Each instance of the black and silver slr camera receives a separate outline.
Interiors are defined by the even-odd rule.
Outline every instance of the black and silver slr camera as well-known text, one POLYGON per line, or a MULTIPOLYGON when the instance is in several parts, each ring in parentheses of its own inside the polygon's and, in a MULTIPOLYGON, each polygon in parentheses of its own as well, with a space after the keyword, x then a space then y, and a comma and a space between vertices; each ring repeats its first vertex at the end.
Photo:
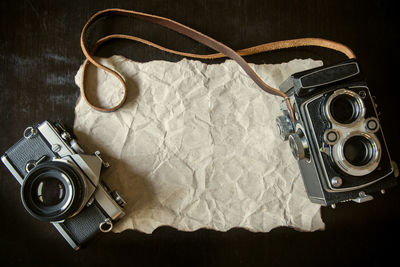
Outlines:
POLYGON ((116 191, 111 192, 105 184, 100 181, 100 172, 103 164, 107 167, 107 163, 102 160, 98 151, 93 155, 84 154, 82 149, 61 124, 46 121, 36 126, 26 128, 21 139, 9 149, 1 158, 5 165, 21 185, 21 199, 26 210, 35 218, 44 221, 51 222, 72 247, 77 250, 88 240, 100 232, 107 232, 111 230, 115 222, 125 215, 123 207, 126 203, 116 191))
POLYGON ((332 205, 336 203, 351 200, 362 202, 372 199, 371 193, 378 192, 395 185, 397 180, 392 174, 394 170, 383 134, 373 98, 366 84, 361 76, 359 65, 356 60, 349 60, 335 65, 316 68, 293 74, 280 86, 280 90, 288 95, 294 111, 294 122, 290 118, 289 112, 283 101, 281 108, 284 114, 276 119, 280 136, 284 140, 288 140, 292 153, 298 162, 307 193, 311 201, 324 205, 332 205))

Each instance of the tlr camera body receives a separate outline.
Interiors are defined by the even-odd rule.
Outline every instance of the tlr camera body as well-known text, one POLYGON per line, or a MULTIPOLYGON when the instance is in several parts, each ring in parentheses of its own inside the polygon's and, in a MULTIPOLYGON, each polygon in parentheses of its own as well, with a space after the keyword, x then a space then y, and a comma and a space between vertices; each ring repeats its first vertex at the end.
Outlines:
POLYGON ((371 193, 382 191, 396 184, 396 179, 392 174, 394 170, 380 124, 374 101, 366 84, 361 75, 359 64, 354 60, 350 60, 331 66, 316 68, 293 74, 280 86, 280 90, 288 95, 294 111, 294 121, 291 120, 289 112, 283 102, 281 108, 284 114, 276 119, 280 136, 284 140, 288 140, 292 153, 298 162, 307 193, 311 201, 324 205, 329 205, 350 200, 362 202, 372 199, 371 193))
POLYGON ((69 244, 76 250, 92 237, 101 232, 107 232, 111 230, 114 223, 125 215, 123 207, 126 203, 116 191, 111 192, 105 184, 100 181, 100 172, 103 165, 108 165, 99 157, 101 153, 97 152, 93 155, 84 154, 82 149, 61 124, 46 121, 36 126, 26 128, 22 138, 8 150, 1 158, 3 162, 16 179, 21 185, 21 200, 26 210, 37 219, 52 223, 69 244))

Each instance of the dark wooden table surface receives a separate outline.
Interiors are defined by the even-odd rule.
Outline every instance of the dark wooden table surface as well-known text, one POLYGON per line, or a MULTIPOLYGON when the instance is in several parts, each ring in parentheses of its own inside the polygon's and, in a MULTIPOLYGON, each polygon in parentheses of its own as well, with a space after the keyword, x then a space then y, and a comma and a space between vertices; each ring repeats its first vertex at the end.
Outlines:
MULTIPOLYGON (((143 1, 98 1, 2 0, 0 4, 0 150, 1 154, 19 139, 27 126, 45 120, 61 120, 72 128, 74 117, 74 105, 79 95, 79 89, 74 82, 74 76, 84 58, 79 45, 80 32, 87 19, 97 11, 105 8, 118 7, 150 13, 170 18, 192 27, 236 49, 273 41, 304 37, 321 37, 344 43, 355 51, 382 114, 381 121, 393 159, 400 163, 399 141, 398 98, 398 31, 395 25, 398 19, 396 6, 386 1, 332 1, 326 0, 304 1, 243 1, 190 0, 166 1, 149 0, 143 1)), ((167 227, 161 227, 150 235, 134 231, 126 231, 121 234, 108 234, 93 242, 86 248, 77 252, 73 251, 53 227, 35 220, 23 208, 20 200, 19 185, 5 167, 0 165, 0 262, 25 266, 36 265, 117 265, 129 263, 133 266, 237 266, 273 266, 280 265, 303 266, 380 266, 397 259, 400 220, 399 215, 400 186, 390 190, 384 195, 377 195, 374 201, 362 204, 348 203, 340 205, 335 209, 322 208, 322 217, 326 224, 326 230, 308 233, 282 227, 267 233, 252 233, 242 229, 232 229, 225 233, 205 229, 192 232, 183 232, 167 227)), ((163 28, 138 20, 110 17, 101 21, 89 34, 89 42, 110 33, 130 33, 146 38, 169 48, 198 53, 206 53, 211 51, 195 42, 163 28)), ((326 63, 334 63, 345 58, 339 53, 319 48, 299 48, 248 57, 248 61, 255 63, 281 63, 296 58, 322 59, 326 63)), ((179 62, 180 58, 143 45, 126 41, 116 41, 106 45, 98 54, 102 56, 121 55, 142 62, 159 59, 179 62)))

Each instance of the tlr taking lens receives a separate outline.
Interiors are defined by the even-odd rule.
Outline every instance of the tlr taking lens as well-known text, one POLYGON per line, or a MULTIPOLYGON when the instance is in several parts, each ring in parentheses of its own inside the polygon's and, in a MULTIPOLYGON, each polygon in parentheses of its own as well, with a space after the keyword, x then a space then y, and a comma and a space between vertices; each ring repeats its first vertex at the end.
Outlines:
POLYGON ((373 147, 370 141, 366 138, 362 136, 353 136, 347 140, 343 147, 343 152, 344 156, 349 163, 355 166, 363 166, 369 163, 370 161, 373 157, 373 147))

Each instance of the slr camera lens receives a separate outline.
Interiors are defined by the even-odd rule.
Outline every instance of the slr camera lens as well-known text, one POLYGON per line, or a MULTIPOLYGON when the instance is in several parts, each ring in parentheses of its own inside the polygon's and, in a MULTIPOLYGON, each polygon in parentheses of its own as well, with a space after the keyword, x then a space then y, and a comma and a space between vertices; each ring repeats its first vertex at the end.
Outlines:
POLYGON ((33 186, 34 192, 33 198, 38 205, 45 207, 49 207, 54 206, 61 203, 65 196, 65 187, 61 180, 51 177, 46 179, 42 179, 38 181, 33 186))
POLYGON ((21 199, 26 210, 34 217, 43 221, 58 221, 63 220, 71 216, 81 207, 84 196, 84 183, 82 177, 76 172, 72 166, 62 162, 46 162, 38 165, 30 171, 24 179, 21 189, 21 199))

